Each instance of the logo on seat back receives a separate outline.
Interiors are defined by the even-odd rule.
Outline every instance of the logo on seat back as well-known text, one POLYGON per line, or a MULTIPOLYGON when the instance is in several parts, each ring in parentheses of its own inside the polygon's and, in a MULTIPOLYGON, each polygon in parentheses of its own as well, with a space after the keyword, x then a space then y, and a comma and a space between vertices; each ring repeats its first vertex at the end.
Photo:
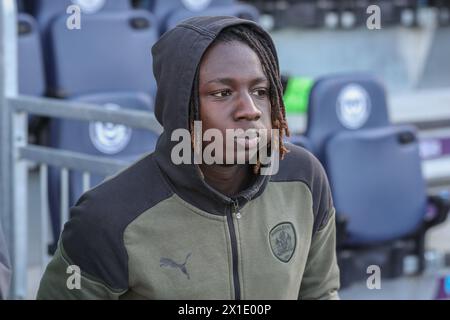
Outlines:
POLYGON ((339 120, 344 127, 348 129, 358 129, 365 125, 369 117, 371 109, 371 104, 369 96, 366 90, 362 86, 355 84, 351 84, 344 87, 339 94, 337 100, 337 115, 339 120))
POLYGON ((211 3, 211 0, 182 0, 182 2, 186 9, 193 12, 197 12, 205 10, 211 3))
MULTIPOLYGON (((124 150, 128 145, 131 139, 132 135, 132 129, 126 126, 112 123, 94 122, 89 123, 89 133, 91 141, 95 148, 100 152, 105 154, 112 155, 116 154, 124 150)), ((120 109, 120 106, 115 104, 110 103, 105 105, 105 109, 114 110, 120 109)))
POLYGON ((72 0, 72 3, 79 6, 81 9, 83 13, 91 14, 100 11, 104 6, 106 1, 104 0, 72 0))
POLYGON ((272 229, 269 234, 270 241, 270 245, 273 253, 279 260, 286 263, 290 261, 295 251, 296 245, 296 236, 294 226, 289 222, 285 222, 279 224, 272 229))

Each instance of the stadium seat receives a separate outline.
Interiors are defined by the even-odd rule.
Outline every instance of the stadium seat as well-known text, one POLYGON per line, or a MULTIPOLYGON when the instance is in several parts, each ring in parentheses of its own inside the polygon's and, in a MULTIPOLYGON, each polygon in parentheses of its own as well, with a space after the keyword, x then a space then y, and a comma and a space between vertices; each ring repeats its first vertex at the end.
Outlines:
MULTIPOLYGON (((156 89, 156 84, 153 77, 151 49, 158 36, 155 20, 152 14, 146 10, 127 10, 128 7, 111 7, 107 10, 101 11, 95 14, 83 15, 81 30, 69 30, 66 26, 67 15, 61 14, 51 21, 48 33, 48 51, 52 59, 47 60, 48 78, 48 91, 50 96, 64 99, 95 103, 106 107, 145 110, 153 113, 153 99, 156 89)), ((97 123, 98 124, 65 120, 55 120, 50 122, 49 142, 51 147, 122 160, 130 162, 137 159, 144 153, 154 151, 157 135, 143 130, 132 130, 123 126, 97 123)), ((49 190, 50 208, 54 240, 58 241, 60 230, 60 220, 59 171, 52 169, 49 173, 49 190)), ((71 172, 70 179, 70 205, 73 205, 81 194, 81 173, 71 172)), ((91 176, 92 187, 102 181, 105 177, 91 176)))
POLYGON ((190 17, 202 15, 221 15, 234 16, 245 19, 257 21, 259 15, 258 10, 254 7, 247 4, 237 3, 233 0, 211 0, 207 1, 181 0, 155 0, 150 2, 150 9, 155 15, 159 22, 159 30, 161 34, 177 25, 181 21, 190 17))
POLYGON ((53 24, 51 30, 51 44, 54 61, 51 68, 52 78, 51 89, 54 96, 62 98, 101 92, 124 91, 143 92, 154 96, 156 85, 153 77, 151 47, 157 39, 157 35, 153 15, 144 10, 128 10, 130 11, 101 13, 84 17, 82 29, 74 32, 65 27, 65 17, 58 18, 53 24))
MULTIPOLYGON (((53 73, 53 62, 54 60, 53 53, 50 47, 50 38, 49 31, 54 21, 59 17, 62 19, 68 19, 71 13, 66 13, 69 6, 74 4, 79 5, 81 12, 81 27, 83 27, 83 23, 86 17, 99 13, 113 11, 124 11, 132 8, 129 0, 60 0, 56 1, 52 0, 22 0, 24 8, 34 16, 37 21, 41 36, 42 42, 42 47, 44 55, 44 62, 48 84, 54 83, 53 73)), ((51 90, 48 94, 52 95, 51 90)), ((67 30, 66 26, 63 27, 67 30)))
POLYGON ((429 0, 429 4, 430 6, 435 8, 436 9, 437 17, 437 22, 439 26, 448 26, 450 23, 450 5, 447 0, 429 0))
POLYGON ((419 146, 414 128, 409 126, 387 126, 382 128, 340 132, 329 139, 326 145, 326 155, 327 171, 333 191, 334 198, 337 211, 345 215, 348 220, 347 229, 348 235, 347 244, 371 244, 398 239, 416 231, 424 221, 427 208, 426 184, 421 172, 421 160, 419 154, 419 146))
POLYGON ((19 34, 18 43, 18 61, 19 89, 19 93, 27 95, 42 96, 45 92, 45 79, 41 44, 37 25, 34 19, 29 14, 20 13, 18 17, 18 30, 19 34))
POLYGON ((396 3, 400 11, 402 25, 406 26, 407 27, 417 27, 418 25, 418 10, 420 3, 420 1, 414 0, 397 0, 396 3))
POLYGON ((388 125, 389 121, 387 111, 386 99, 384 88, 370 76, 362 75, 338 76, 319 78, 312 87, 308 103, 306 136, 309 140, 314 153, 323 163, 325 159, 324 155, 326 142, 332 135, 340 131, 358 129, 369 129, 388 125))
POLYGON ((57 17, 63 15, 67 17, 66 11, 69 6, 74 4, 79 6, 82 13, 90 14, 113 10, 114 11, 123 10, 127 10, 132 8, 129 0, 57 0, 59 1, 51 0, 23 0, 25 6, 29 6, 31 9, 33 14, 38 22, 42 32, 47 32, 48 29, 52 21, 57 17))
POLYGON ((399 24, 401 21, 402 7, 407 0, 399 0, 395 1, 383 0, 374 1, 362 0, 348 0, 344 1, 339 1, 340 21, 341 28, 350 28, 358 26, 365 26, 369 15, 367 12, 367 8, 371 5, 377 5, 380 9, 381 14, 380 19, 381 26, 384 27, 399 24))
POLYGON ((400 24, 401 20, 401 10, 395 3, 395 1, 385 0, 379 0, 376 4, 380 7, 381 17, 381 25, 384 26, 389 26, 396 25, 400 24))
POLYGON ((290 26, 294 26, 304 28, 318 28, 324 26, 324 16, 325 12, 320 8, 317 1, 310 0, 294 1, 291 0, 290 6, 285 13, 285 18, 290 26))
MULTIPOLYGON (((338 217, 346 221, 345 236, 339 235, 342 240, 337 246, 346 250, 366 248, 370 250, 387 246, 389 254, 395 254, 398 259, 387 259, 385 269, 392 270, 391 274, 399 275, 403 255, 410 254, 417 255, 419 263, 418 271, 424 271, 424 237, 428 229, 443 222, 446 218, 450 207, 445 199, 427 196, 426 183, 422 174, 418 143, 415 129, 409 125, 393 126, 389 122, 384 88, 371 76, 360 74, 326 76, 318 81, 312 87, 308 110, 308 122, 306 134, 313 151, 323 163, 329 178, 338 217), (399 244, 393 244, 400 240, 405 242, 403 251, 399 250, 399 244)), ((344 275, 353 274, 346 267, 344 275)))
MULTIPOLYGON (((38 28, 36 22, 32 16, 24 13, 19 13, 18 18, 18 31, 19 35, 18 40, 18 88, 19 94, 34 96, 43 96, 46 92, 46 87, 44 63, 40 37, 38 28)), ((42 117, 31 115, 29 118, 29 141, 35 142, 41 139, 41 127, 44 122, 42 117)))
POLYGON ((340 26, 344 28, 348 28, 360 26, 362 25, 365 26, 368 16, 367 12, 367 8, 373 3, 368 0, 359 0, 355 1, 339 1, 340 21, 340 26))
MULTIPOLYGON (((125 126, 98 122, 92 122, 69 120, 60 120, 51 122, 51 147, 96 156, 106 157, 130 163, 136 160, 145 154, 154 151, 159 135, 142 129, 133 129, 125 126)), ((120 108, 143 111, 153 112, 153 98, 143 93, 120 92, 116 93, 87 95, 70 99, 74 101, 92 103, 105 106, 105 108, 116 109, 120 108)), ((51 167, 49 174, 49 199, 53 231, 55 239, 58 239, 60 231, 60 171, 51 167)), ((74 205, 83 192, 82 187, 82 172, 70 172, 69 198, 70 206, 74 205)), ((91 175, 91 187, 100 183, 106 177, 91 175)))

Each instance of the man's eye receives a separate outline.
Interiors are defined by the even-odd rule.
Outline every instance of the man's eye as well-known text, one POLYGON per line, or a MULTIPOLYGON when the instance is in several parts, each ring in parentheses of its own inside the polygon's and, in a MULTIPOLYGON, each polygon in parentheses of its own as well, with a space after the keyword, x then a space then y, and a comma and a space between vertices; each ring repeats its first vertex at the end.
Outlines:
POLYGON ((231 95, 231 90, 227 89, 228 90, 223 90, 213 93, 212 96, 220 98, 225 97, 231 95))
POLYGON ((267 96, 268 90, 269 89, 263 88, 258 88, 253 91, 253 94, 259 97, 262 97, 267 96))

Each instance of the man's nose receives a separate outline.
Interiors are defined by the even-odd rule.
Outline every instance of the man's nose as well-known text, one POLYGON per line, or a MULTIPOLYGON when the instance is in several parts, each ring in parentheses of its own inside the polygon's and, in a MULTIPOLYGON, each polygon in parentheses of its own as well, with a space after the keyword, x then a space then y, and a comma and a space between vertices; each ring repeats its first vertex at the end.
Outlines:
POLYGON ((237 120, 245 120, 254 121, 259 120, 262 114, 261 110, 257 106, 252 98, 250 93, 246 92, 240 94, 236 103, 235 118, 237 120))

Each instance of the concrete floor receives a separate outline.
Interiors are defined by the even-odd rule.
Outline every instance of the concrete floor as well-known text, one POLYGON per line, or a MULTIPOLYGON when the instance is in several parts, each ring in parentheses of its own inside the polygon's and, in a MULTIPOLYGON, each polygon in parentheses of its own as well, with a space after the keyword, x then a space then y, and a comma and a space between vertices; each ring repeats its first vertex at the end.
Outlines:
MULTIPOLYGON (((422 276, 407 276, 393 280, 382 280, 381 285, 381 289, 368 289, 365 281, 356 283, 340 292, 341 299, 350 300, 377 300, 381 299, 394 300, 429 300, 434 299, 438 290, 440 277, 446 276, 450 276, 450 268, 434 268, 430 266, 422 276)), ((450 220, 447 220, 445 223, 430 230, 427 236, 427 250, 443 253, 450 252, 450 220)))

